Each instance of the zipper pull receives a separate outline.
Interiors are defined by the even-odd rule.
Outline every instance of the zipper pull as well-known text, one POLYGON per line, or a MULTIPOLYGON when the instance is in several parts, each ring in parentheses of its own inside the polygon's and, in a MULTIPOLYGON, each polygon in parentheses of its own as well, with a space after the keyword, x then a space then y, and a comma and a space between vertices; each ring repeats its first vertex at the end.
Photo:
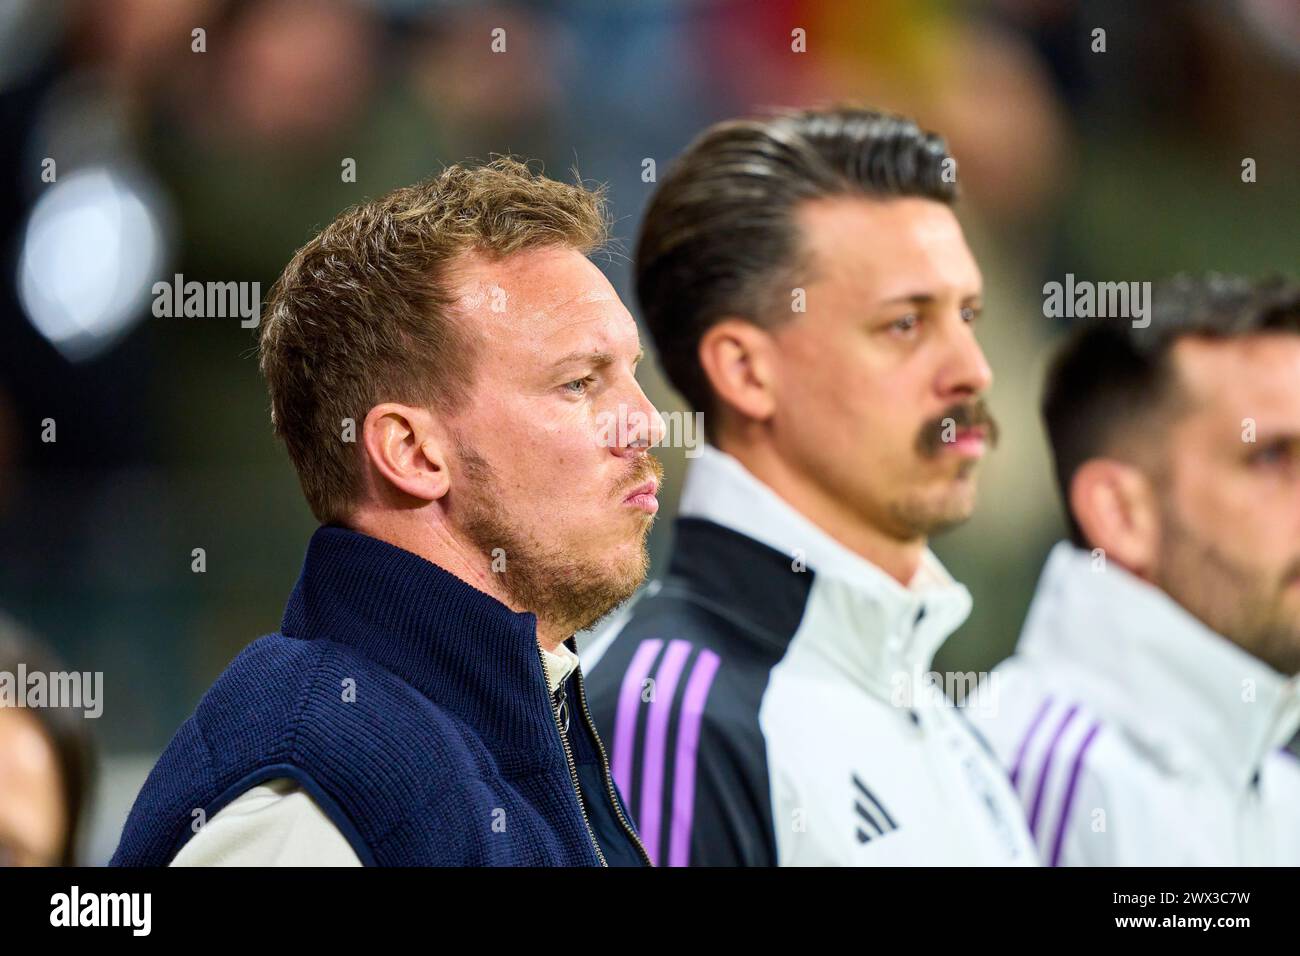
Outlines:
POLYGON ((567 680, 562 682, 556 692, 555 699, 557 716, 561 725, 561 730, 563 734, 567 735, 570 724, 570 716, 566 690, 567 680))

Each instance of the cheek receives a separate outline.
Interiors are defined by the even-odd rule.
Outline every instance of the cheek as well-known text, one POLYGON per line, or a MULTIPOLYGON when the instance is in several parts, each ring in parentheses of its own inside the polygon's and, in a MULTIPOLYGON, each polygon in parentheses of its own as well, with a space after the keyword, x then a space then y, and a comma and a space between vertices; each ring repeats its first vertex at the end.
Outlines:
POLYGON ((777 439, 787 460, 797 461, 840 494, 859 501, 892 496, 894 486, 913 477, 911 451, 917 430, 915 416, 881 385, 881 379, 866 375, 857 367, 844 367, 843 373, 821 371, 809 376, 789 396, 783 391, 777 415, 777 439))
MULTIPOLYGON (((1233 499, 1233 495, 1224 493, 1223 475, 1211 475, 1207 469, 1177 469, 1168 488, 1168 505, 1178 520, 1200 535, 1216 541, 1218 537, 1216 530, 1219 524, 1231 522, 1235 516, 1233 512, 1240 506, 1233 499)), ((1157 486, 1156 493, 1161 493, 1157 486)))
MULTIPOLYGON (((511 426, 497 429, 492 438, 494 453, 500 456, 499 474, 518 476, 513 483, 544 496, 549 514, 561 514, 578 510, 584 500, 608 494, 609 470, 618 463, 610 449, 602 445, 603 438, 591 406, 559 403, 539 414, 539 401, 518 411, 511 426)), ((611 437, 616 439, 616 429, 611 429, 611 437)))
POLYGON ((856 443, 859 454, 874 449, 896 449, 912 440, 917 422, 909 410, 915 404, 904 400, 897 374, 874 360, 863 340, 840 336, 841 341, 800 342, 799 346, 782 351, 780 400, 778 406, 778 419, 784 419, 789 431, 808 440, 841 448, 847 443, 856 443))
POLYGON ((1279 571, 1293 564, 1300 553, 1300 501, 1293 488, 1287 488, 1275 481, 1253 483, 1230 501, 1223 501, 1225 534, 1231 538, 1242 553, 1260 567, 1279 571))
POLYGON ((1295 549, 1296 542, 1287 543, 1291 534, 1279 517, 1268 494, 1248 475, 1236 470, 1205 468, 1203 464, 1200 469, 1187 472, 1174 481, 1170 492, 1176 515, 1203 541, 1243 563, 1260 567, 1271 566, 1274 562, 1273 557, 1295 549))

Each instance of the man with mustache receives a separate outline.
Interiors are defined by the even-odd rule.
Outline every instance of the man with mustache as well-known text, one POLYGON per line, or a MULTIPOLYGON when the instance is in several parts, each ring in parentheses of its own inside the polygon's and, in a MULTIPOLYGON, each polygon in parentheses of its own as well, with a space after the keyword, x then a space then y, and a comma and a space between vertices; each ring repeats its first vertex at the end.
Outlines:
POLYGON ((996 669, 999 706, 981 713, 981 726, 1011 773, 1043 861, 1051 865, 1299 865, 1300 861, 1300 759, 1286 747, 1300 725, 1300 379, 1300 284, 1211 276, 1180 278, 1154 288, 1151 322, 1143 328, 1117 318, 1083 325, 1060 349, 1048 378, 1042 406, 1072 536, 1051 551, 1014 655, 996 669))
POLYGON ((637 294, 668 377, 705 419, 710 443, 687 476, 670 569, 634 605, 628 619, 590 648, 592 710, 611 747, 614 772, 651 856, 661 865, 886 864, 1028 864, 1035 858, 1006 777, 950 703, 926 680, 934 652, 970 612, 971 598, 927 549, 928 536, 966 520, 974 506, 977 465, 997 434, 982 397, 993 379, 974 332, 981 305, 982 278, 951 208, 957 191, 943 140, 903 118, 844 107, 717 124, 692 144, 659 187, 644 218, 636 258, 637 294))
POLYGON ((253 642, 224 672, 171 742, 136 800, 113 862, 120 865, 645 865, 648 861, 611 780, 607 757, 589 717, 573 637, 634 592, 647 572, 646 540, 657 505, 658 463, 647 453, 662 423, 634 378, 641 352, 636 323, 588 256, 605 239, 607 222, 600 194, 546 179, 511 159, 480 166, 451 166, 436 177, 348 210, 295 255, 272 292, 261 337, 261 364, 271 395, 272 417, 319 523, 278 633, 253 642), (644 426, 610 437, 604 421, 630 407, 644 426))

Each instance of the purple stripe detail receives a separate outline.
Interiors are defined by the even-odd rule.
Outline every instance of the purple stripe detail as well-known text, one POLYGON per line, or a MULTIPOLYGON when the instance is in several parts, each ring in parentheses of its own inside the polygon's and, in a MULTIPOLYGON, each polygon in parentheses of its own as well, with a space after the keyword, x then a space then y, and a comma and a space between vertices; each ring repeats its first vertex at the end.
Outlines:
POLYGON ((655 865, 659 865, 660 826, 662 817, 662 797, 668 723, 678 681, 692 647, 687 640, 672 640, 656 672, 653 699, 649 706, 643 762, 643 776, 641 790, 641 812, 637 822, 642 841, 655 865))
POLYGON ((650 639, 642 642, 635 653, 621 684, 616 713, 615 731, 612 746, 611 762, 614 780, 621 793, 630 801, 635 729, 641 694, 642 684, 663 644, 661 639, 650 639))
POLYGON ((1050 866, 1058 867, 1068 820, 1085 755, 1101 728, 1100 722, 1094 722, 1089 729, 1078 750, 1073 761, 1050 858, 1050 866))
POLYGON ((1043 700, 1039 709, 1030 724, 1016 754, 1011 772, 1010 779, 1013 789, 1017 788, 1018 781, 1024 758, 1030 743, 1036 735, 1038 728, 1047 714, 1053 701, 1054 697, 1050 695, 1043 700))
POLYGON ((1037 840, 1037 826, 1047 780, 1057 747, 1062 737, 1080 708, 1075 703, 1066 713, 1059 724, 1050 742, 1041 767, 1030 813, 1029 827, 1031 833, 1037 840))
POLYGON ((680 714, 676 755, 675 759, 668 864, 674 867, 689 865, 690 840, 693 820, 695 778, 698 744, 703 714, 707 697, 720 663, 720 658, 712 650, 702 649, 693 668, 685 690, 680 714))

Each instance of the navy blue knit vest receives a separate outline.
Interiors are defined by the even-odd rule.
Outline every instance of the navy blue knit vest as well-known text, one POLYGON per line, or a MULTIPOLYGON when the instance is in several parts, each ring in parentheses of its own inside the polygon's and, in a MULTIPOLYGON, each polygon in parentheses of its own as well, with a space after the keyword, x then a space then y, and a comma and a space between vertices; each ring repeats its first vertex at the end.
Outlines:
POLYGON ((166 865, 205 820, 247 789, 272 778, 295 778, 339 828, 364 863, 374 865, 641 865, 646 859, 612 783, 604 753, 587 714, 579 671, 566 681, 569 731, 562 737, 537 646, 534 615, 516 612, 414 554, 350 530, 328 526, 315 532, 279 632, 253 642, 229 665, 176 734, 149 776, 130 813, 112 865, 166 865))

